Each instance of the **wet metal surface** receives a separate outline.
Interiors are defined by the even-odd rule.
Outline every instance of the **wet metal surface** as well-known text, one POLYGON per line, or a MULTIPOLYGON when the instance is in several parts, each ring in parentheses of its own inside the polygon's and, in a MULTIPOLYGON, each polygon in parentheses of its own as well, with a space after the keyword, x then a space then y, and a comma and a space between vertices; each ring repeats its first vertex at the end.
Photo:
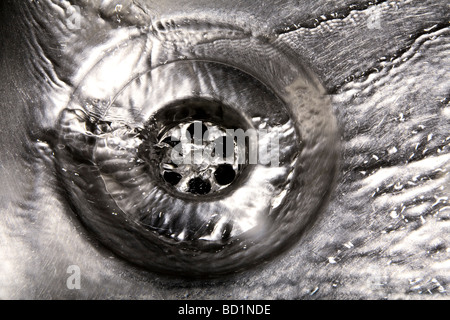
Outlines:
MULTIPOLYGON (((450 278, 449 253, 449 147, 450 143, 448 5, 443 1, 407 1, 278 1, 270 2, 230 1, 221 5, 206 1, 177 3, 136 1, 112 2, 43 1, 2 3, 1 109, 0 200, 0 298, 146 298, 287 299, 448 298, 450 278), (176 190, 178 176, 164 177, 161 162, 151 166, 151 154, 141 150, 159 143, 156 131, 169 124, 166 106, 196 97, 231 107, 228 127, 261 128, 280 138, 280 166, 260 165, 245 169, 220 191, 204 194, 208 187, 192 176, 184 184, 188 192, 176 190), (67 288, 68 267, 79 266, 82 277, 80 290, 67 288), (153 133, 156 144, 147 144, 153 133), (332 166, 338 165, 335 179, 332 166), (160 274, 175 273, 175 277, 160 274)), ((212 172, 208 181, 218 181, 212 172)))

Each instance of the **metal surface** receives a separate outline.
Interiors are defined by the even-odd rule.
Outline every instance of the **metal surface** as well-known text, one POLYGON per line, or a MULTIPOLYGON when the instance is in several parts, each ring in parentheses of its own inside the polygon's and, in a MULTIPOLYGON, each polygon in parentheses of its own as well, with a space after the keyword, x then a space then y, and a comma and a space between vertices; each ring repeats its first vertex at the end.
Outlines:
MULTIPOLYGON (((207 1, 158 2, 128 1, 119 4, 112 2, 2 2, 1 92, 0 223, 0 298, 282 298, 289 299, 446 298, 449 287, 449 157, 448 5, 443 1, 313 1, 291 2, 230 1, 220 4, 207 1), (165 106, 192 96, 211 99, 241 111, 237 117, 249 126, 259 126, 264 121, 278 132, 296 132, 279 145, 286 159, 298 161, 280 161, 283 174, 270 167, 269 173, 251 169, 216 198, 205 201, 198 195, 189 195, 146 207, 145 197, 130 185, 123 189, 128 176, 108 174, 108 156, 123 156, 134 136, 130 132, 165 106), (255 211, 253 226, 267 225, 265 210, 274 207, 276 218, 269 228, 233 243, 224 243, 220 256, 207 253, 185 259, 186 250, 204 250, 192 241, 181 250, 146 256, 141 252, 155 252, 163 240, 170 249, 186 239, 170 239, 186 226, 178 214, 172 214, 164 231, 146 241, 144 223, 156 225, 146 209, 181 208, 194 214, 206 212, 223 200, 226 222, 255 211), (90 130, 94 134, 120 133, 125 149, 105 149, 83 133, 90 130), (74 265, 81 269, 81 289, 67 288, 68 267, 74 265), (237 274, 211 279, 185 279, 188 275, 201 276, 238 270, 237 274), (337 184, 332 185, 333 164, 340 163, 337 184), (229 200, 237 189, 243 198, 241 203, 229 200), (178 273, 177 278, 144 270, 150 268, 161 272, 178 273), (105 172, 91 171, 92 163, 105 172), (289 167, 296 172, 289 180, 289 167), (295 75, 310 82, 295 81, 295 75), (142 220, 144 225, 129 225, 142 220)), ((160 192, 170 196, 172 186, 165 186, 160 192)), ((193 230, 198 229, 212 217, 205 217, 193 230)))

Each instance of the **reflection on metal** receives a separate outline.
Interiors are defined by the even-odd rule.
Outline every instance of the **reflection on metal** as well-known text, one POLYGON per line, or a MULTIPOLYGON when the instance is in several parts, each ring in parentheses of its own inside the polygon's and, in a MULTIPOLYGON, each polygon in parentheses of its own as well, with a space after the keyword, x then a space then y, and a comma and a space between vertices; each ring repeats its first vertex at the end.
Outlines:
POLYGON ((286 47, 262 42, 244 33, 227 31, 194 23, 188 27, 140 35, 109 53, 86 74, 60 117, 58 133, 60 148, 55 149, 60 176, 75 208, 87 227, 99 235, 105 245, 128 260, 151 270, 193 276, 213 276, 241 270, 270 259, 296 242, 306 227, 317 215, 334 181, 337 165, 338 139, 336 123, 324 91, 313 74, 304 67, 298 57, 286 47), (206 32, 221 40, 221 47, 201 36, 206 32), (229 145, 224 155, 223 140, 229 136, 229 145), (169 39, 181 41, 175 48, 171 47, 169 39), (258 162, 248 161, 258 150, 258 162), (242 139, 232 136, 230 132, 242 133, 242 139), (258 132, 257 140, 252 139, 249 132, 258 132), (136 55, 136 47, 147 54, 136 55), (118 58, 121 72, 116 74, 118 58))

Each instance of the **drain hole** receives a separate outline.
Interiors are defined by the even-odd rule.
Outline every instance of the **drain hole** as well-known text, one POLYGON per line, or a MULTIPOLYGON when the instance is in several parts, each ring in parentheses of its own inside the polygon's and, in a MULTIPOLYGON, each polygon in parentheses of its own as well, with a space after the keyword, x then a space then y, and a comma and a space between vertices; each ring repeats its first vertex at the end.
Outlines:
POLYGON ((172 185, 174 185, 178 184, 182 177, 181 175, 175 172, 164 171, 164 180, 172 185))
POLYGON ((191 134, 186 136, 188 137, 186 138, 194 139, 198 141, 204 140, 203 139, 203 138, 207 139, 207 137, 204 137, 205 132, 208 130, 207 126, 200 121, 196 121, 190 125, 189 126, 187 129, 187 133, 191 134))
POLYGON ((244 144, 238 144, 236 131, 250 129, 245 117, 241 118, 239 112, 215 101, 193 99, 174 103, 166 107, 152 117, 145 129, 146 138, 143 152, 148 152, 149 159, 155 163, 155 172, 166 187, 172 187, 179 195, 200 195, 209 196, 214 193, 227 194, 225 190, 234 183, 245 169, 247 164, 248 146, 244 144))
POLYGON ((236 174, 233 168, 230 164, 223 164, 218 167, 218 168, 214 173, 215 178, 218 184, 222 185, 226 185, 231 183, 234 179, 236 175, 236 174))
POLYGON ((190 180, 188 184, 189 189, 188 190, 190 193, 203 195, 209 193, 211 189, 211 185, 209 182, 197 177, 190 180))

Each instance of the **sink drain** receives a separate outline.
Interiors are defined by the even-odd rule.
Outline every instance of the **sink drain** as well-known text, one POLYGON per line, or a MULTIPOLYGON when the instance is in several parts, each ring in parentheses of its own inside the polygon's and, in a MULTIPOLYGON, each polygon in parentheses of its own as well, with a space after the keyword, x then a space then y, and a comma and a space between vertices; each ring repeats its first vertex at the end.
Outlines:
POLYGON ((164 180, 180 192, 198 195, 205 195, 219 191, 230 185, 245 165, 238 163, 239 148, 245 148, 245 145, 239 146, 233 136, 227 136, 226 128, 214 123, 198 121, 193 121, 179 124, 165 132, 154 147, 159 149, 160 173, 164 180))
POLYGON ((337 167, 338 143, 337 125, 329 101, 316 77, 303 66, 298 56, 278 42, 269 43, 237 30, 232 32, 206 24, 193 25, 185 32, 182 28, 146 34, 131 40, 126 46, 118 46, 99 61, 82 79, 67 106, 60 115, 54 151, 59 176, 77 216, 99 241, 118 255, 130 262, 152 271, 195 277, 216 276, 240 271, 271 259, 294 244, 319 213, 333 185, 337 167), (117 57, 121 57, 121 64, 133 67, 123 69, 114 80, 107 76, 117 65, 117 57), (138 58, 136 48, 143 48, 138 58))

